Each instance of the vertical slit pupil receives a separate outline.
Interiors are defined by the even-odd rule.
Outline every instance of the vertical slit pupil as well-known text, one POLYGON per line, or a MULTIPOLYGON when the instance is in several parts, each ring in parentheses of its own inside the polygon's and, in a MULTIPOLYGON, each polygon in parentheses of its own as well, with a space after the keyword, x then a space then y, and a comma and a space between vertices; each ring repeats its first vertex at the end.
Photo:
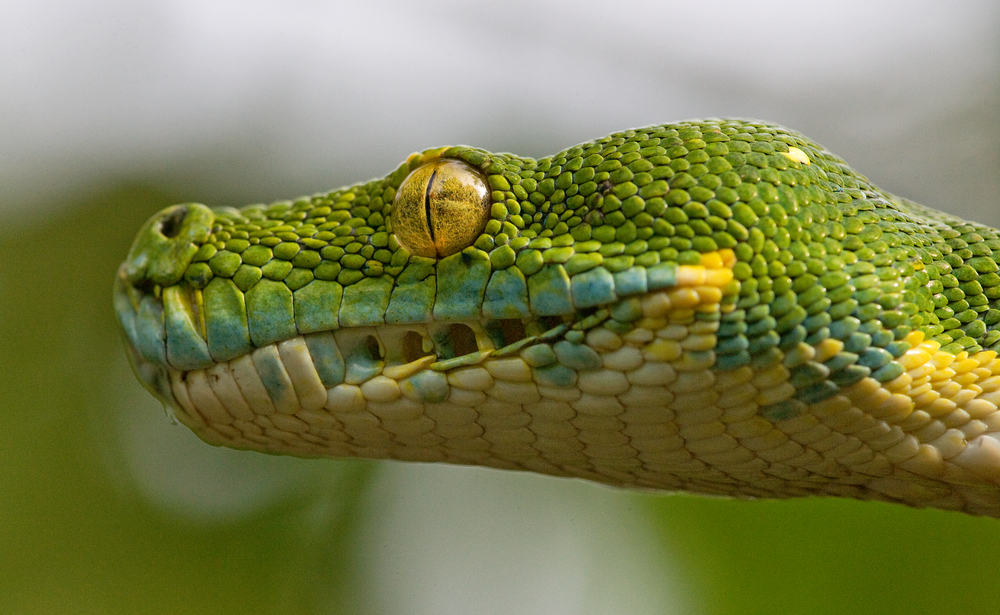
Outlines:
POLYGON ((478 345, 473 331, 469 326, 459 323, 454 323, 449 326, 448 333, 451 343, 454 356, 461 356, 473 353, 478 351, 478 345))
POLYGON ((435 225, 431 218, 431 192, 437 173, 436 168, 431 174, 428 180, 424 201, 425 213, 429 235, 432 243, 436 242, 434 230, 435 225))

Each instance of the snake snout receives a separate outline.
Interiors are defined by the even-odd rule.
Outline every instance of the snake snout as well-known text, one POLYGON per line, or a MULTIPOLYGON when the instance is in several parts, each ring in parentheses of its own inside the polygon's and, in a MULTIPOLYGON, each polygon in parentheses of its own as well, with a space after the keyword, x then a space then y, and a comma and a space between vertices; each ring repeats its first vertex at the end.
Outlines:
POLYGON ((138 287, 150 284, 167 286, 178 282, 201 244, 208 239, 215 217, 213 212, 202 204, 188 203, 173 206, 163 209, 148 220, 138 234, 123 265, 124 278, 131 284, 138 287))
POLYGON ((162 292, 181 280, 186 269, 202 244, 208 240, 216 215, 204 205, 189 203, 165 208, 147 220, 136 237, 126 258, 119 268, 114 287, 114 306, 127 341, 130 362, 136 374, 145 387, 168 407, 176 404, 171 393, 165 348, 163 304, 162 292))

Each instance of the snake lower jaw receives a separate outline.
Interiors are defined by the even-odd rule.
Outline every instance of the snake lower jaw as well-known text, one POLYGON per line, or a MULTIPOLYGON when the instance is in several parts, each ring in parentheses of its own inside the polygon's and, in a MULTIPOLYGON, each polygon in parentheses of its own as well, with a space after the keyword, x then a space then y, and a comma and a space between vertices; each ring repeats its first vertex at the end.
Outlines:
MULTIPOLYGON (((541 323, 507 327, 506 341, 499 326, 475 321, 348 328, 298 335, 205 368, 183 370, 162 366, 131 350, 132 366, 146 388, 172 409, 177 418, 210 444, 310 457, 362 457, 471 464, 585 478, 614 485, 648 489, 676 489, 745 496, 781 496, 820 493, 891 500, 989 513, 996 505, 993 493, 1000 480, 1000 441, 990 431, 971 438, 960 453, 943 442, 904 445, 913 435, 871 446, 889 456, 905 448, 915 453, 899 454, 899 471, 855 450, 856 468, 840 457, 815 456, 811 450, 829 450, 831 437, 843 447, 848 443, 824 424, 854 405, 867 412, 890 412, 867 393, 876 382, 819 404, 800 415, 777 421, 777 431, 759 417, 759 403, 783 399, 786 376, 781 365, 763 371, 747 367, 716 373, 711 352, 719 322, 705 316, 721 309, 717 303, 700 304, 684 289, 645 295, 637 301, 643 314, 629 332, 610 330, 606 319, 583 332, 567 322, 545 330, 541 323), (786 468, 783 475, 763 472, 754 460, 740 455, 747 449, 786 468), (793 469, 790 456, 811 470, 793 469)), ((137 316, 128 291, 120 295, 123 328, 137 316)), ((149 311, 150 298, 142 295, 138 303, 149 311)), ((812 359, 824 361, 822 346, 812 359)))

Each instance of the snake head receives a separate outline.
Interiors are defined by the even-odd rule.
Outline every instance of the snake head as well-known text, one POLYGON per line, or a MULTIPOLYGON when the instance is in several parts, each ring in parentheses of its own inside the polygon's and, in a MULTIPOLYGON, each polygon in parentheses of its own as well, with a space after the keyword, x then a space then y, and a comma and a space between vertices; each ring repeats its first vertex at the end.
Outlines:
MULTIPOLYGON (((425 405, 473 404, 491 390, 506 403, 541 399, 537 388, 573 391, 580 373, 601 368, 601 352, 614 352, 645 314, 662 313, 669 301, 663 293, 677 290, 676 305, 718 310, 724 288, 731 283, 732 251, 688 256, 683 263, 637 250, 650 233, 599 205, 613 198, 611 181, 585 183, 581 194, 564 196, 570 204, 544 205, 540 196, 566 187, 541 178, 552 163, 452 146, 416 153, 386 177, 289 202, 216 210, 193 204, 172 206, 153 216, 141 229, 116 279, 115 303, 135 370, 148 390, 176 411, 178 418, 210 442, 301 454, 330 452, 328 447, 276 438, 258 444, 230 431, 235 417, 224 407, 234 401, 239 421, 255 421, 254 411, 317 419, 327 406, 350 414, 345 421, 425 405)), ((386 427, 364 431, 343 426, 354 442, 332 453, 375 455, 370 448, 386 427)), ((665 342, 651 346, 652 354, 669 355, 678 344, 665 342)), ((638 367, 634 348, 624 353, 638 367)))
POLYGON ((166 209, 144 225, 117 277, 115 303, 137 375, 196 434, 214 444, 307 456, 372 457, 474 464, 579 477, 616 485, 748 496, 843 495, 1000 515, 1000 232, 932 210, 884 192, 823 147, 784 127, 741 120, 704 120, 623 131, 538 160, 455 145, 414 154, 385 177, 290 201, 215 211, 193 203, 166 209))

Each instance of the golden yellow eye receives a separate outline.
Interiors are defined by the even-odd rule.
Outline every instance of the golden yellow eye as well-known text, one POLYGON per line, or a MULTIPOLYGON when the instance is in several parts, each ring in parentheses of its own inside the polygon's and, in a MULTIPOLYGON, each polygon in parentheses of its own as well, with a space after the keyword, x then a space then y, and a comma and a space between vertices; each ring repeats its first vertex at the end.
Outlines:
POLYGON ((409 174, 399 187, 390 211, 393 231, 401 244, 413 254, 429 257, 444 257, 458 252, 472 244, 482 231, 490 216, 490 191, 483 176, 471 166, 457 160, 439 159, 420 166, 409 174))

